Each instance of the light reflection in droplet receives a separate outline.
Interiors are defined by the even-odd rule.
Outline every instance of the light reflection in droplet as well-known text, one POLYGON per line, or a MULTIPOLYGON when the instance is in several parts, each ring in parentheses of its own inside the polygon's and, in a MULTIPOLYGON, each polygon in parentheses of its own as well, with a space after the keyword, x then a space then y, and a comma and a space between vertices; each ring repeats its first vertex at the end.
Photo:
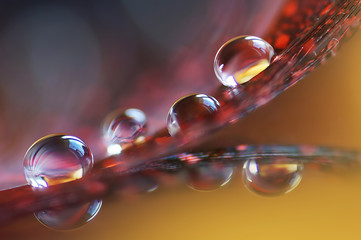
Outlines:
POLYGON ((109 155, 116 155, 121 153, 122 151, 122 147, 118 144, 111 144, 107 147, 107 151, 109 155))

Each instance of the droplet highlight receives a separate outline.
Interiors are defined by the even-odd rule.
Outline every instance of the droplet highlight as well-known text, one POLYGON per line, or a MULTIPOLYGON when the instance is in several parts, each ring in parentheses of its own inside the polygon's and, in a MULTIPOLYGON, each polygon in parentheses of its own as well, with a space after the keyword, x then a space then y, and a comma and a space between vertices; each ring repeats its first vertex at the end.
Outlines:
POLYGON ((170 135, 173 136, 182 135, 188 133, 197 134, 197 127, 199 124, 211 122, 214 118, 214 113, 218 111, 220 107, 219 103, 214 97, 204 94, 193 94, 184 97, 175 102, 169 111, 167 119, 167 127, 170 135))
POLYGON ((257 75, 268 67, 274 54, 274 50, 272 46, 264 40, 258 37, 252 36, 240 36, 230 40, 223 45, 221 47, 216 54, 214 62, 214 70, 216 75, 222 84, 228 87, 233 87, 247 82, 255 76, 257 75))
POLYGON ((47 187, 50 185, 58 184, 71 181, 82 178, 93 166, 93 157, 90 150, 84 142, 77 137, 65 135, 50 135, 40 139, 33 144, 26 153, 24 159, 24 171, 27 182, 32 186, 40 188, 47 187))
POLYGON ((252 191, 259 194, 268 196, 285 194, 295 189, 299 184, 302 178, 303 164, 299 161, 293 159, 287 158, 276 157, 274 158, 257 158, 248 160, 244 163, 243 170, 243 181, 246 187, 252 191))

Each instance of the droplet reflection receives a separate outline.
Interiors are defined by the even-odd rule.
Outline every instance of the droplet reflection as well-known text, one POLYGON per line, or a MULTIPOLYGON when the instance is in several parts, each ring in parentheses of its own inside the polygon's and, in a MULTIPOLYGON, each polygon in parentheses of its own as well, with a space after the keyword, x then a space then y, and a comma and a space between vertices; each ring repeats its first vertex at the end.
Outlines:
POLYGON ((38 221, 47 227, 56 230, 71 230, 82 226, 93 219, 98 213, 102 205, 102 200, 94 200, 94 201, 83 204, 76 206, 69 207, 56 209, 50 209, 37 212, 34 214, 38 221))
MULTIPOLYGON (((88 173, 93 168, 93 158, 89 149, 83 141, 73 136, 59 135, 50 135, 36 141, 29 149, 25 155, 24 162, 24 170, 26 179, 31 186, 37 188, 45 188, 51 185, 59 184, 79 179, 88 173)), ((95 201, 75 206, 62 207, 44 210, 34 213, 35 217, 43 224, 48 227, 57 230, 68 230, 80 227, 94 218, 99 211, 102 204, 101 200, 93 200, 95 201)))
POLYGON ((302 177, 303 164, 296 160, 288 158, 275 157, 270 159, 258 158, 248 160, 244 163, 243 170, 243 180, 245 185, 252 191, 258 193, 262 195, 278 195, 287 193, 295 189, 301 181, 302 177))
POLYGON ((225 164, 221 162, 199 162, 190 164, 186 167, 187 173, 187 178, 186 182, 189 187, 196 190, 207 191, 214 190, 218 188, 227 184, 230 180, 232 176, 233 172, 233 167, 225 164))
POLYGON ((134 173, 122 179, 121 183, 119 187, 119 192, 121 195, 128 196, 132 196, 132 197, 141 195, 142 194, 149 193, 154 191, 158 188, 159 184, 157 180, 149 173, 144 172, 140 173, 134 173))

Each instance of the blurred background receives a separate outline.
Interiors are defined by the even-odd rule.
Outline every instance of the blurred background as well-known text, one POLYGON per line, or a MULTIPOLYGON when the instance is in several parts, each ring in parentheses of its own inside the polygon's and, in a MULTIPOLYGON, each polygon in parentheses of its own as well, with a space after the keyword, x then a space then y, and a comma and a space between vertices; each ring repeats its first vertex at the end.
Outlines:
POLYGON ((94 0, 90 1, 52 1, 38 0, 33 2, 19 1, 4 1, 0 3, 1 9, 0 38, 1 118, 0 127, 2 136, 6 141, 0 141, 0 156, 3 161, 13 162, 23 158, 23 154, 32 143, 39 138, 52 133, 66 133, 78 136, 90 146, 96 158, 104 155, 104 147, 101 141, 101 124, 107 114, 115 109, 138 108, 147 114, 149 134, 165 126, 167 112, 175 101, 186 94, 208 92, 220 84, 213 73, 213 59, 217 50, 224 42, 241 33, 262 36, 269 32, 269 28, 277 19, 286 0, 271 2, 259 0, 253 2, 229 0, 221 3, 217 1, 176 1, 171 3, 161 0, 149 2, 143 1, 112 0, 106 2, 94 0))
MULTIPOLYGON (((63 132, 78 136, 89 145, 97 157, 103 156, 104 148, 99 130, 104 117, 108 112, 118 108, 138 107, 145 112, 149 120, 149 134, 165 125, 166 112, 175 100, 190 92, 207 92, 219 85, 213 73, 213 58, 219 46, 232 37, 243 34, 263 37, 267 35, 287 1, 168 1, 114 0, 105 2, 93 0, 89 1, 1 1, 0 6, 0 133, 2 137, 0 144, 2 186, 24 183, 24 178, 15 173, 22 173, 22 155, 35 140, 50 133, 63 132)), ((341 168, 328 171, 305 169, 300 185, 288 194, 275 197, 264 197, 249 191, 242 185, 240 169, 235 170, 229 183, 214 191, 200 192, 184 186, 160 188, 150 193, 122 198, 118 196, 105 200, 102 208, 94 220, 80 229, 66 232, 58 232, 48 229, 29 216, 1 228, 1 235, 8 239, 119 239, 305 239, 360 239, 361 233, 359 229, 361 172, 341 168)), ((361 82, 359 67, 361 60, 361 33, 357 33, 353 38, 344 44, 336 56, 270 103, 262 107, 233 125, 200 140, 201 147, 210 149, 245 144, 305 144, 357 149, 361 149, 361 82)))

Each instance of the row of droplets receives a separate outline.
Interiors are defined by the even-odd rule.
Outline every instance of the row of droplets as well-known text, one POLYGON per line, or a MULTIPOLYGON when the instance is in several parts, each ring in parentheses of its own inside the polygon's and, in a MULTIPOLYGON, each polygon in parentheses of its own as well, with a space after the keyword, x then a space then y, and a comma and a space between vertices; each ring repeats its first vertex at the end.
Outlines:
MULTIPOLYGON (((233 88, 240 84, 246 83, 269 66, 274 54, 272 46, 262 39, 254 36, 240 36, 225 43, 219 50, 216 55, 214 62, 214 70, 217 77, 224 86, 233 88)), ((220 109, 221 105, 217 99, 206 94, 191 94, 177 100, 170 109, 167 118, 167 126, 169 134, 174 137, 196 130, 197 124, 210 122, 214 114, 220 109)), ((121 149, 118 144, 122 145, 133 142, 140 136, 145 133, 146 117, 142 111, 137 109, 129 109, 125 111, 117 111, 109 115, 106 119, 104 127, 104 135, 110 145, 109 153, 118 153, 121 149)))
MULTIPOLYGON (((187 186, 195 190, 204 191, 212 191, 226 185, 231 179, 234 174, 235 168, 242 167, 242 179, 245 186, 251 191, 264 196, 275 196, 287 193, 295 189, 299 184, 302 178, 303 166, 301 161, 286 157, 276 156, 266 158, 262 157, 252 157, 244 162, 235 162, 231 165, 228 156, 227 161, 217 160, 213 161, 201 160, 194 154, 185 153, 179 155, 171 161, 180 161, 174 169, 160 168, 156 170, 148 171, 146 169, 139 172, 132 173, 126 176, 119 192, 122 196, 132 196, 144 193, 152 192, 158 188, 160 183, 175 182, 185 182, 187 186)), ((92 157, 88 148, 80 139, 70 136, 58 135, 54 135, 41 141, 45 149, 41 152, 41 157, 46 157, 56 164, 72 155, 72 161, 67 161, 63 167, 69 172, 57 172, 56 177, 44 174, 36 181, 48 184, 37 187, 44 187, 64 181, 70 181, 77 177, 83 176, 89 173, 92 166, 92 157), (77 168, 82 169, 81 174, 77 173, 77 168), (57 151, 53 152, 55 146, 57 151)), ((98 199, 75 206, 68 206, 44 210, 34 213, 35 217, 44 225, 50 228, 58 230, 69 230, 82 226, 94 218, 98 213, 102 205, 102 200, 98 199)), ((54 170, 52 165, 48 165, 49 171, 54 170)), ((38 159, 41 161, 46 159, 38 159)))
MULTIPOLYGON (((45 187, 74 180, 81 178, 90 171, 93 165, 92 153, 83 141, 76 137, 63 135, 51 135, 40 139, 31 146, 25 155, 24 164, 25 178, 32 187, 45 187)), ((225 43, 217 52, 214 63, 214 70, 221 83, 228 87, 235 87, 248 81, 268 67, 274 54, 272 46, 262 39, 254 36, 240 36, 225 43)), ((170 135, 174 137, 193 130, 196 123, 205 123, 220 109, 221 105, 214 97, 204 94, 191 94, 180 99, 171 107, 167 119, 167 127, 170 135)), ((116 111, 108 115, 105 119, 103 127, 103 135, 110 154, 118 154, 126 147, 137 141, 141 141, 146 132, 146 116, 141 110, 132 108, 124 111, 116 111)), ((50 219, 54 219, 54 214, 48 211, 36 214, 37 218, 46 225, 52 226, 50 219)), ((95 201, 96 206, 90 203, 89 207, 93 212, 97 212, 101 205, 101 201, 95 201)))

